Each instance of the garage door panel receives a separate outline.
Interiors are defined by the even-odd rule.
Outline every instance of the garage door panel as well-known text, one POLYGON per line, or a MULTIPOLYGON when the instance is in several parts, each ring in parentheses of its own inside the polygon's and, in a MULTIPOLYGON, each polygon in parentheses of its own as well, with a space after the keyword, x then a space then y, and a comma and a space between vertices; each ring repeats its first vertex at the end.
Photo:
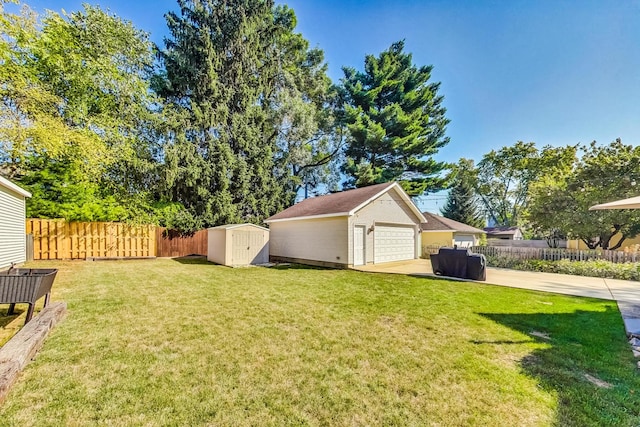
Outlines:
POLYGON ((474 242, 474 236, 470 235, 458 235, 454 236, 454 242, 458 247, 465 248, 469 248, 473 246, 474 242))
POLYGON ((413 226, 382 226, 376 225, 374 232, 374 262, 378 263, 414 259, 415 257, 415 231, 413 226))

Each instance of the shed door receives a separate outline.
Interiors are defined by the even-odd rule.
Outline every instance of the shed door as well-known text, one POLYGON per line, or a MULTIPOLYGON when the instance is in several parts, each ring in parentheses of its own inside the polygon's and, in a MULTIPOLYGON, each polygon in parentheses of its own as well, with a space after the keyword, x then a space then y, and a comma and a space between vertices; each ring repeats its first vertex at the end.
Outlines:
POLYGON ((365 226, 354 226, 353 243, 353 251, 354 249, 353 257, 353 265, 357 266, 365 264, 365 245, 364 241, 365 237, 365 226))
POLYGON ((258 264, 263 263, 269 261, 263 259, 264 257, 261 251, 264 246, 264 234, 261 232, 249 232, 249 240, 248 259, 249 263, 254 264, 258 264))
POLYGON ((375 225, 374 230, 374 262, 377 263, 414 259, 415 255, 416 242, 415 237, 415 231, 413 226, 385 226, 375 225))
POLYGON ((232 233, 232 265, 246 265, 249 263, 250 235, 251 233, 247 231, 233 230, 232 233))

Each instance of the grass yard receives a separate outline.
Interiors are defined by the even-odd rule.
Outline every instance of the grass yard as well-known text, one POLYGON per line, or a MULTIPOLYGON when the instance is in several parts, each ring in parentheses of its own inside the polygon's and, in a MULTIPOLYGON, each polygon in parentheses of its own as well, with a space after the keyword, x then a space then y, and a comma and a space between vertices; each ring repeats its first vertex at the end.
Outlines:
POLYGON ((52 299, 68 301, 69 316, 54 329, 37 359, 27 367, 0 409, 1 425, 148 425, 319 426, 379 425, 498 426, 591 425, 640 426, 640 376, 625 338, 622 320, 613 302, 556 295, 463 282, 297 267, 232 269, 196 261, 150 260, 114 262, 39 262, 37 267, 60 267, 52 299))

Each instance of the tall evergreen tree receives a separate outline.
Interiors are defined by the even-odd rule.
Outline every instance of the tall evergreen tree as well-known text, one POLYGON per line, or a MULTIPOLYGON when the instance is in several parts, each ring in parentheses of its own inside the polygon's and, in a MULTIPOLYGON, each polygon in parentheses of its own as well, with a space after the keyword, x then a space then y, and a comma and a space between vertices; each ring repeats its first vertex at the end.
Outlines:
POLYGON ((348 185, 356 187, 395 180, 400 180, 402 186, 412 197, 428 191, 436 191, 441 189, 446 181, 438 175, 447 167, 445 163, 435 161, 432 156, 450 141, 445 135, 446 125, 450 122, 445 116, 446 111, 442 104, 443 97, 438 95, 439 83, 430 82, 432 66, 415 67, 412 63, 412 55, 403 52, 404 42, 400 40, 377 57, 370 55, 365 58, 365 73, 359 72, 352 68, 343 68, 344 76, 342 84, 346 100, 345 110, 351 137, 346 152, 347 160, 343 169, 349 177, 348 185))
POLYGON ((165 68, 156 81, 158 92, 168 101, 167 112, 171 111, 173 119, 165 150, 166 197, 172 201, 182 203, 191 214, 189 228, 243 221, 258 222, 283 207, 291 198, 285 190, 286 176, 276 173, 277 129, 273 119, 282 67, 287 65, 281 41, 295 28, 294 12, 285 6, 274 7, 273 0, 179 0, 180 14, 170 12, 166 16, 171 38, 165 39, 165 49, 159 54, 165 68))
POLYGON ((480 213, 474 190, 466 181, 459 181, 449 192, 446 203, 441 210, 441 214, 445 217, 474 227, 481 228, 485 227, 485 221, 481 212, 480 213))

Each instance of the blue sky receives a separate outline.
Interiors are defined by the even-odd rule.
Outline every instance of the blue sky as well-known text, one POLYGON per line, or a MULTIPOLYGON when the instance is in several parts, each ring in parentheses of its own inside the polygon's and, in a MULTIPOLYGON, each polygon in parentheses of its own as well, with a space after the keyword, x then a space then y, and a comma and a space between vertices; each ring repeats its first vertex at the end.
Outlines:
MULTIPOLYGON (((331 77, 336 82, 342 75, 341 66, 362 68, 365 54, 378 54, 396 40, 404 39, 417 65, 434 65, 433 80, 441 82, 441 94, 451 122, 447 129, 452 142, 437 155, 438 160, 456 162, 461 156, 479 160, 485 152, 521 141, 535 141, 540 146, 585 143, 595 140, 604 144, 620 137, 626 144, 640 144, 640 0, 593 0, 425 1, 292 0, 284 2, 294 9, 298 18, 298 29, 312 45, 324 49, 331 77)), ((97 3, 151 33, 151 39, 159 44, 167 33, 163 13, 178 6, 174 0, 102 0, 97 3)), ((74 11, 80 9, 82 1, 26 0, 37 12, 45 9, 74 11)), ((430 195, 420 202, 420 206, 435 213, 443 203, 443 195, 430 195)))

